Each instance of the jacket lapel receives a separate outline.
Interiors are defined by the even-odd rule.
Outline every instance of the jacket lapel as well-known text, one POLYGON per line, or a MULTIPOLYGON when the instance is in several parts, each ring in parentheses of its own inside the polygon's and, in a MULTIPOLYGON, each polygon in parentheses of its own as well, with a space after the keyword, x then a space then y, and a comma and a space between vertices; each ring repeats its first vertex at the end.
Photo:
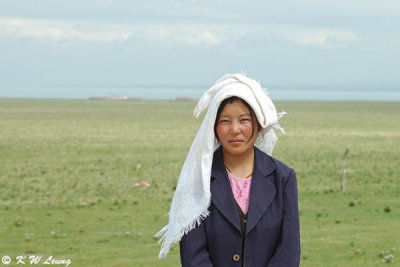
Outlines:
POLYGON ((211 184, 210 188, 211 194, 211 200, 215 206, 222 214, 240 233, 242 232, 241 227, 239 215, 237 209, 236 203, 234 198, 229 180, 223 161, 222 147, 219 147, 215 152, 213 157, 213 161, 211 175, 211 184))
POLYGON ((261 218, 270 205, 276 193, 275 186, 269 181, 268 177, 275 169, 275 165, 269 156, 265 156, 265 154, 257 148, 255 146, 254 151, 254 168, 253 172, 249 204, 247 216, 246 231, 246 235, 252 230, 261 218))
MULTIPOLYGON (((254 167, 251 188, 249 206, 247 216, 246 231, 246 235, 253 229, 270 205, 275 196, 276 192, 275 186, 269 181, 268 176, 275 170, 275 166, 270 157, 266 155, 256 147, 254 147, 254 167)), ((213 161, 211 175, 211 200, 216 207, 222 214, 238 231, 242 233, 240 219, 235 201, 223 161, 222 147, 219 147, 215 152, 213 156, 213 161)))

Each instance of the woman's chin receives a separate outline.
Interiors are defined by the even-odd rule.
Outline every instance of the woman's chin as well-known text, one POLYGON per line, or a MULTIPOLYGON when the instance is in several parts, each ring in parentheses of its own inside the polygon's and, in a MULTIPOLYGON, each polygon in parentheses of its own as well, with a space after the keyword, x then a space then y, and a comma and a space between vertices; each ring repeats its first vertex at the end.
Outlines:
POLYGON ((250 150, 251 148, 240 146, 223 146, 223 148, 225 152, 235 156, 239 156, 244 154, 250 150))

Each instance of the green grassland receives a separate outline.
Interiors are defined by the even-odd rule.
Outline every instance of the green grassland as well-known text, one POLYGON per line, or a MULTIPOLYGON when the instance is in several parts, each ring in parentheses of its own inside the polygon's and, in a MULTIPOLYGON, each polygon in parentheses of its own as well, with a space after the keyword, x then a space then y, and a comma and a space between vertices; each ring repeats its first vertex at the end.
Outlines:
MULTIPOLYGON (((179 248, 175 245, 166 259, 159 260, 157 240, 152 236, 168 221, 166 216, 182 164, 201 121, 192 117, 194 102, 155 101, 125 102, 75 100, 56 100, 0 99, 0 256, 10 255, 14 263, 17 255, 40 255, 72 260, 71 266, 179 266, 179 248), (136 182, 148 181, 151 187, 135 187, 136 182)), ((278 133, 279 141, 274 152, 275 157, 295 168, 298 179, 302 251, 301 266, 400 266, 400 103, 334 102, 277 102, 278 111, 284 110, 288 112, 280 121, 288 134, 278 133), (340 178, 343 155, 346 147, 350 148, 346 178, 346 192, 340 192, 340 178), (394 255, 391 263, 384 263, 384 255, 394 255)))

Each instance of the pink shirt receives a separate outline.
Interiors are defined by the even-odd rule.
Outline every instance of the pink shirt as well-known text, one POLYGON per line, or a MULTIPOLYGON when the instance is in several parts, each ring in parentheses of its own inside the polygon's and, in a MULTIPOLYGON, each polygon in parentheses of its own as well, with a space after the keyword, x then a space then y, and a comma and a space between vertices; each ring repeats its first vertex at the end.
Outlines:
POLYGON ((246 178, 239 178, 235 176, 227 170, 229 179, 234 197, 237 203, 245 215, 246 213, 247 215, 249 201, 250 199, 250 191, 252 179, 252 177, 246 178))

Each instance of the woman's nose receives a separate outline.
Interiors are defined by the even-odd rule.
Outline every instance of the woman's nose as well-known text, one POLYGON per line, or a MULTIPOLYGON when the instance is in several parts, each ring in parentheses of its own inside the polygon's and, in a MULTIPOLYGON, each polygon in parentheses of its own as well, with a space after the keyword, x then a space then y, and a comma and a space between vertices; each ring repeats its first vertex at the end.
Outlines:
POLYGON ((239 133, 240 131, 240 126, 238 122, 233 122, 232 125, 232 131, 235 133, 239 133))

